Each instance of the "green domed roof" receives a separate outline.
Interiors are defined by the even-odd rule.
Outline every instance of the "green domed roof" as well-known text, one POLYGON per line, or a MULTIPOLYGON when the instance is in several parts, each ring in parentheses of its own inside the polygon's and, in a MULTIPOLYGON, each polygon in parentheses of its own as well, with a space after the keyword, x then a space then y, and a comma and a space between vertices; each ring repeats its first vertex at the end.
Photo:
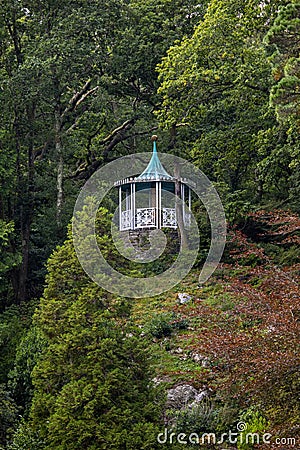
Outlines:
POLYGON ((161 180, 173 180, 173 177, 170 175, 168 173, 164 168, 158 157, 156 146, 156 140, 153 140, 153 151, 151 159, 148 165, 144 171, 143 170, 142 174, 135 178, 136 181, 161 180))

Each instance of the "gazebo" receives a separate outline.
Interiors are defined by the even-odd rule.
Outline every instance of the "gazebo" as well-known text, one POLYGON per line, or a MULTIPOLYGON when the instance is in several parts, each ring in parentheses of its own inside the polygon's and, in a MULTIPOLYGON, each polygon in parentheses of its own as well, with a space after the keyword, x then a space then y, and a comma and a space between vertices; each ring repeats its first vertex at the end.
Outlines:
POLYGON ((157 136, 152 136, 153 148, 152 156, 148 165, 145 169, 139 176, 128 178, 115 182, 115 186, 119 191, 119 230, 124 231, 128 230, 132 231, 146 229, 154 229, 169 228, 176 229, 180 219, 185 228, 190 227, 191 191, 186 179, 179 178, 171 175, 165 170, 158 156, 156 144, 157 136))

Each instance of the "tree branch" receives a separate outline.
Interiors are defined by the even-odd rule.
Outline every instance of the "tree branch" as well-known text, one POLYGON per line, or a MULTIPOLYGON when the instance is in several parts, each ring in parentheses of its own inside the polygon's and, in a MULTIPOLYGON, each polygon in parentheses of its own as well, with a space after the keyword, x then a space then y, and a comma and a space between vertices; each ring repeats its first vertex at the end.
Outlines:
POLYGON ((61 116, 62 120, 78 106, 83 101, 90 95, 97 91, 99 87, 97 86, 91 89, 88 88, 90 88, 91 80, 88 80, 80 91, 75 93, 73 97, 70 100, 67 107, 66 107, 61 116))
POLYGON ((118 133, 122 132, 128 128, 128 126, 132 124, 133 126, 133 121, 134 123, 135 119, 132 119, 125 121, 123 124, 115 129, 106 137, 98 144, 103 145, 105 144, 115 137, 118 133))
POLYGON ((131 137, 135 137, 145 135, 157 130, 157 126, 153 127, 149 130, 137 132, 129 136, 125 134, 134 126, 136 121, 136 117, 126 121, 120 126, 115 129, 106 137, 99 143, 102 145, 108 144, 104 148, 102 154, 103 158, 100 160, 95 160, 88 166, 86 161, 85 163, 80 165, 76 171, 70 178, 85 179, 89 178, 103 163, 103 160, 107 162, 109 153, 112 151, 117 144, 126 140, 131 137))

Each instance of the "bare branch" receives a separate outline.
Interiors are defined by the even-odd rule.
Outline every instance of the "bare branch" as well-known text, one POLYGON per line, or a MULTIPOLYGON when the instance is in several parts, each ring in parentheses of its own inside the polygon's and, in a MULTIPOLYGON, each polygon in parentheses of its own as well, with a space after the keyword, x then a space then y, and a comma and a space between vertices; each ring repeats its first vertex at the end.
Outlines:
MULTIPOLYGON (((103 145, 107 144, 104 148, 102 155, 106 162, 109 160, 108 155, 114 148, 118 143, 123 142, 128 139, 152 133, 154 131, 159 127, 156 126, 144 131, 137 132, 130 135, 130 136, 125 134, 134 126, 137 118, 132 118, 132 119, 125 121, 122 125, 115 129, 105 138, 99 143, 103 145)), ((100 159, 92 161, 90 165, 86 162, 82 164, 78 167, 76 171, 70 178, 85 179, 90 177, 103 163, 103 159, 99 160, 100 159)))
POLYGON ((137 119, 133 118, 125 122, 119 127, 116 129, 99 144, 103 144, 109 142, 109 143, 105 148, 103 152, 104 159, 109 153, 117 144, 125 139, 125 135, 128 130, 132 128, 135 123, 136 120, 137 119))
POLYGON ((61 116, 61 119, 65 118, 68 114, 76 109, 76 107, 90 95, 97 91, 99 87, 97 86, 91 89, 88 88, 90 88, 91 80, 88 80, 80 91, 75 93, 73 97, 70 100, 68 105, 63 112, 61 116))
POLYGON ((131 122, 135 121, 135 119, 132 119, 125 121, 122 125, 113 130, 110 134, 101 141, 98 143, 101 145, 103 145, 110 141, 112 139, 119 133, 125 130, 130 124, 134 124, 131 122))
POLYGON ((79 99, 75 106, 75 109, 89 96, 95 92, 99 89, 99 86, 97 86, 95 87, 87 92, 87 93, 83 95, 81 99, 79 99))

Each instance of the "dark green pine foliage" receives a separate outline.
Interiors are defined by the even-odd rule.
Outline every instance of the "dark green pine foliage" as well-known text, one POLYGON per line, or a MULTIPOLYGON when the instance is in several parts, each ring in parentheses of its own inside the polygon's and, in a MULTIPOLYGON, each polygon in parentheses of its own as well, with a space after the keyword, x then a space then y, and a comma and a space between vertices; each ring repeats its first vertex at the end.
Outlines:
MULTIPOLYGON (((70 232, 68 238, 53 254, 49 261, 48 268, 47 285, 39 308, 35 316, 35 324, 42 332, 47 340, 47 345, 33 372, 33 381, 35 389, 28 427, 31 433, 36 432, 41 440, 45 441, 47 450, 98 449, 153 449, 156 445, 158 414, 159 409, 151 383, 151 375, 149 371, 147 353, 137 331, 129 328, 126 322, 130 309, 124 300, 114 298, 92 282, 82 270, 75 253, 70 232)), ((107 213, 102 209, 97 225, 99 233, 107 239, 107 249, 111 244, 105 230, 105 224, 109 223, 107 213)), ((26 448, 19 445, 15 448, 26 448)))
POLYGON ((6 442, 13 430, 13 429, 17 422, 18 413, 18 409, 10 393, 3 384, 0 384, 0 448, 2 449, 6 442))
POLYGON ((266 37, 266 41, 269 45, 273 45, 272 64, 273 62, 273 77, 277 83, 273 87, 271 93, 271 100, 276 108, 279 120, 286 120, 292 117, 299 120, 299 96, 298 94, 300 82, 299 36, 300 32, 300 1, 294 1, 280 9, 274 24, 269 31, 266 37))
MULTIPOLYGON (((273 70, 272 74, 275 82, 271 90, 270 101, 275 108, 280 128, 287 129, 287 144, 284 149, 289 159, 289 167, 288 180, 290 186, 288 190, 290 205, 299 212, 299 195, 300 177, 299 173, 300 157, 299 132, 300 120, 300 104, 299 100, 300 78, 300 53, 299 46, 300 24, 300 2, 295 0, 280 9, 274 24, 270 29, 266 37, 266 41, 271 51, 270 62, 271 60, 273 70)), ((278 166, 279 157, 275 154, 275 163, 278 166)))

